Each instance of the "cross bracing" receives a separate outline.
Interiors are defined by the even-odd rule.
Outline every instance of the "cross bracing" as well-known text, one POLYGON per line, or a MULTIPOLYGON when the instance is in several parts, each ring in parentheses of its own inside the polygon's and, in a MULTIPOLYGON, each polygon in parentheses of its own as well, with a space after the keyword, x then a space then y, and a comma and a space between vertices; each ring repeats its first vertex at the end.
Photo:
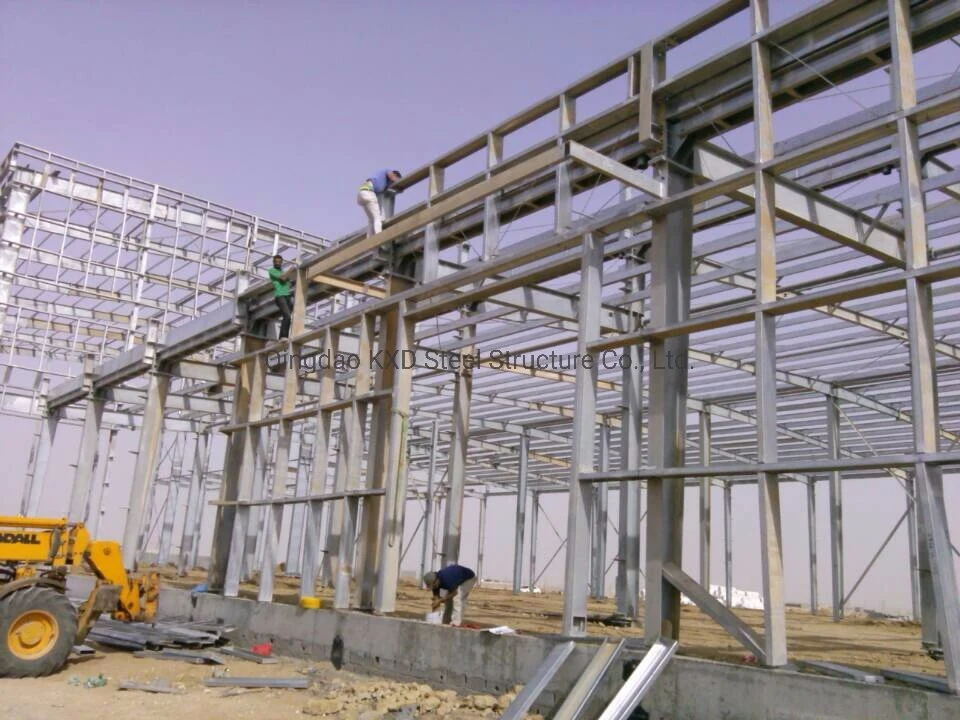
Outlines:
MULTIPOLYGON (((260 517, 250 502, 299 503, 305 566, 322 551, 353 573, 355 596, 334 565, 324 570, 341 606, 393 610, 403 498, 443 496, 443 560, 458 557, 464 495, 491 496, 504 491, 569 494, 564 631, 583 632, 592 499, 614 481, 624 504, 635 491, 646 507, 646 633, 678 632, 680 547, 674 531, 683 509, 670 477, 761 488, 765 616, 762 662, 785 662, 778 482, 829 483, 835 529, 841 479, 894 477, 906 488, 922 534, 921 564, 938 568, 920 587, 924 642, 943 645, 952 688, 960 651, 940 486, 942 468, 958 465, 956 411, 958 231, 956 144, 960 134, 960 76, 915 88, 913 58, 959 32, 960 4, 953 2, 827 2, 768 28, 765 2, 725 2, 407 175, 401 183, 412 204, 392 213, 378 236, 353 233, 335 242, 18 144, 3 165, 4 231, 2 302, 5 367, 34 373, 5 396, 4 410, 85 421, 99 402, 107 426, 138 416, 142 435, 127 531, 135 560, 161 430, 215 431, 226 438, 210 582, 229 595, 251 566, 233 537, 260 517), (890 100, 774 142, 777 113, 858 78, 879 76, 891 83, 890 100), (263 272, 278 247, 297 263, 298 294, 292 343, 270 341, 261 323, 277 314, 263 272), (748 38, 705 63, 669 76, 669 50, 733 15, 751 20, 748 38), (281 362, 292 350, 304 360, 333 349, 359 359, 358 369, 336 372, 281 362), (558 128, 541 142, 504 154, 505 137, 548 115, 558 128), (576 114, 583 97, 613 80, 624 85, 622 99, 587 118, 576 114), (74 377, 41 393, 40 377, 52 359, 73 361, 74 377), (480 152, 485 171, 447 188, 446 169, 480 152), (416 367, 380 367, 369 362, 377 351, 410 351, 416 367), (753 132, 753 152, 735 153, 725 135, 744 126, 753 132), (311 469, 287 461, 307 436, 314 453, 311 469), (452 362, 474 357, 479 365, 459 373, 452 362), (569 360, 574 353, 595 359, 595 370, 569 360), (340 544, 344 522, 360 540, 340 544), (506 352, 517 359, 514 368, 497 362, 506 352), (350 490, 335 501, 309 499, 350 490), (512 233, 525 220, 542 227, 512 233), (320 513, 329 538, 321 549, 320 513)), ((289 533, 293 515, 267 510, 260 599, 270 599, 281 525, 289 533)), ((618 570, 633 578, 621 586, 637 598, 639 551, 618 570)), ((639 538, 639 517, 630 509, 624 534, 639 538)), ((736 634, 735 618, 717 618, 736 634)))

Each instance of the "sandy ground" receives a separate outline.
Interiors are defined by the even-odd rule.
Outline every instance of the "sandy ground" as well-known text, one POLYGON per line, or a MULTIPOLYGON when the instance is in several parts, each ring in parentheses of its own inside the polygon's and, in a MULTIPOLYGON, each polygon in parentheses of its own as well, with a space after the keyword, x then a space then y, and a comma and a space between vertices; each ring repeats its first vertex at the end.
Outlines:
MULTIPOLYGON (((469 720, 498 717, 514 695, 495 697, 487 695, 458 696, 453 691, 437 691, 427 685, 400 683, 336 670, 328 663, 283 659, 277 664, 262 665, 225 656, 223 666, 189 664, 185 662, 136 658, 129 652, 103 650, 96 655, 72 659, 61 672, 44 678, 0 679, 0 717, 22 720, 99 720, 117 718, 194 718, 208 720, 285 720, 295 717, 347 720, 386 720, 390 718, 437 718, 469 720), (309 689, 274 689, 240 690, 205 687, 203 683, 215 673, 235 677, 286 677, 307 678, 312 682, 309 689), (158 694, 118 688, 124 680, 155 684, 166 683, 180 694, 158 694), (82 683, 102 675, 107 681, 103 687, 87 687, 82 683)), ((542 720, 539 715, 531 714, 526 717, 542 720)))
MULTIPOLYGON (((841 622, 834 622, 828 611, 817 614, 787 608, 788 655, 790 660, 822 660, 876 669, 892 668, 945 676, 944 663, 930 658, 921 648, 919 623, 868 617, 862 614, 850 615, 841 622)), ((507 625, 521 632, 540 633, 557 633, 561 632, 562 596, 558 593, 512 595, 511 591, 478 587, 470 594, 464 622, 482 627, 507 625)), ((736 663, 745 663, 746 650, 699 609, 687 605, 682 609, 679 654, 736 663)), ((429 611, 429 594, 408 583, 400 582, 396 616, 420 619, 429 611)), ((592 635, 642 637, 642 624, 632 628, 617 628, 590 621, 588 631, 592 635)), ((297 603, 298 579, 277 577, 275 601, 297 603)), ((188 588, 205 581, 204 572, 192 572, 185 578, 175 578, 173 573, 163 570, 164 582, 169 585, 188 588)), ((610 616, 616 610, 614 600, 592 601, 588 605, 588 615, 600 618, 610 616)), ((763 616, 761 611, 736 609, 735 613, 762 636, 763 632, 763 616)), ((318 593, 327 608, 332 606, 333 593, 332 589, 320 589, 318 593)), ((256 598, 255 585, 241 587, 242 597, 256 598)))

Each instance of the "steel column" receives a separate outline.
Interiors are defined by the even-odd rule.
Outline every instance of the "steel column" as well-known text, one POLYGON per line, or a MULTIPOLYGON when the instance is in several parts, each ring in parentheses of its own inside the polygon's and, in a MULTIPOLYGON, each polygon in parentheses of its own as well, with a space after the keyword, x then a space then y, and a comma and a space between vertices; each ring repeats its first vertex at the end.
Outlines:
POLYGON ((28 468, 23 488, 20 511, 24 516, 37 517, 47 471, 50 454, 54 443, 60 414, 58 409, 48 413, 46 407, 46 391, 48 387, 48 380, 44 379, 40 396, 38 411, 40 417, 37 421, 33 451, 28 463, 28 468))
POLYGON ((818 611, 817 548, 816 515, 816 489, 815 482, 812 478, 806 485, 807 495, 808 539, 810 566, 810 612, 815 615, 818 611))
MULTIPOLYGON (((618 543, 616 589, 617 613, 632 620, 638 617, 640 586, 641 535, 640 531, 642 483, 638 481, 623 481, 618 484, 618 543)), ((620 449, 620 467, 623 471, 641 468, 644 345, 637 343, 624 347, 623 354, 628 361, 622 371, 620 449)), ((640 329, 643 318, 643 301, 630 304, 630 330, 640 329)), ((639 274, 624 284, 623 291, 629 294, 640 292, 645 288, 644 276, 639 274)), ((624 270, 630 270, 641 264, 642 259, 629 255, 624 263, 624 270)), ((633 191, 625 186, 621 191, 621 199, 625 202, 631 199, 633 191)), ((628 229, 621 234, 627 239, 633 235, 628 229)))
POLYGON ((528 591, 533 593, 536 583, 536 568, 538 537, 539 505, 539 491, 533 491, 531 495, 531 512, 530 535, 530 553, 529 584, 528 591))
POLYGON ((427 475, 427 483, 424 516, 424 526, 418 580, 418 585, 424 587, 422 577, 429 571, 428 560, 431 568, 434 551, 433 544, 434 537, 433 532, 435 480, 438 433, 438 420, 433 420, 431 426, 430 453, 427 475))
MULTIPOLYGON (((663 563, 682 566, 682 529, 684 498, 683 481, 661 478, 649 478, 647 485, 647 526, 644 629, 645 639, 652 643, 662 636, 672 639, 679 639, 680 591, 666 580, 663 574, 663 563)), ((689 336, 682 335, 664 339, 658 338, 650 342, 649 397, 649 462, 656 467, 680 467, 685 465, 687 384, 689 336)), ((653 218, 653 240, 651 250, 651 325, 661 327, 684 321, 690 313, 690 268, 692 260, 692 206, 684 203, 664 216, 653 218)), ((690 186, 690 178, 680 168, 687 166, 690 160, 684 156, 676 156, 677 165, 659 165, 658 172, 667 195, 681 193, 690 186)))
POLYGON ((485 541, 486 516, 487 496, 483 495, 479 501, 478 534, 478 540, 477 563, 476 575, 478 584, 482 581, 483 573, 482 575, 485 541))
POLYGON ((144 538, 145 526, 149 519, 144 517, 148 497, 153 487, 157 464, 158 447, 163 428, 164 406, 169 388, 170 376, 152 370, 148 376, 148 386, 138 447, 122 543, 124 567, 130 572, 136 569, 137 554, 144 538))
MULTIPOLYGON (((69 503, 68 519, 75 522, 88 522, 87 512, 89 505, 89 499, 92 489, 101 425, 104 409, 104 400, 91 392, 87 395, 87 401, 80 441, 79 451, 69 503)), ((92 384, 93 360, 90 356, 85 361, 84 376, 87 383, 92 384)))
MULTIPOLYGON (((833 470, 829 474, 830 534, 833 620, 840 621, 844 614, 843 602, 844 590, 842 512, 842 477, 839 471, 833 470)), ((827 422, 827 436, 830 460, 839 460, 841 451, 839 409, 836 399, 828 396, 826 400, 827 422)))
POLYGON ((732 607, 732 486, 730 481, 724 481, 723 486, 723 507, 724 529, 724 570, 725 592, 725 604, 728 609, 732 607))
MULTIPOLYGON (((225 589, 227 568, 238 511, 236 505, 217 505, 208 578, 208 586, 211 591, 218 592, 225 589)), ((239 499, 241 468, 245 454, 246 434, 243 430, 228 435, 226 443, 219 497, 219 502, 233 502, 239 499)), ((238 370, 232 401, 231 425, 250 421, 251 400, 254 378, 254 369, 252 359, 242 361, 238 370)), ((246 334, 241 337, 241 354, 245 356, 263 348, 263 339, 246 334)))
POLYGON ((603 237, 599 234, 588 233, 582 239, 581 282, 578 315, 577 353, 580 360, 577 364, 576 377, 573 442, 569 484, 563 617, 563 631, 565 635, 578 636, 586 634, 587 614, 587 591, 589 575, 590 541, 588 521, 594 486, 580 482, 580 473, 594 471, 595 420, 597 396, 598 354, 588 350, 588 344, 600 336, 600 317, 604 252, 603 237))
MULTIPOLYGON (((250 500, 254 498, 258 461, 263 455, 261 444, 263 433, 258 425, 247 425, 237 432, 238 437, 237 458, 228 457, 229 464, 225 462, 222 485, 231 489, 236 500, 250 500)), ((262 341, 254 342, 244 342, 244 351, 247 356, 241 361, 238 389, 239 398, 233 402, 246 405, 246 422, 254 422, 261 419, 265 413, 264 398, 266 363, 263 353, 251 357, 247 354, 262 347, 262 341)), ((238 597, 251 519, 251 507, 236 506, 236 513, 227 547, 228 552, 223 589, 223 596, 238 597)))
MULTIPOLYGON (((608 516, 608 486, 605 482, 593 487, 593 502, 591 510, 591 558, 590 579, 591 597, 595 599, 603 599, 605 595, 606 556, 606 547, 608 516)), ((605 423, 598 426, 600 459, 599 464, 601 472, 609 470, 610 460, 610 426, 605 423)))
POLYGON ((180 549, 179 574, 184 576, 189 568, 196 567, 199 555, 199 545, 205 499, 207 464, 209 460, 210 444, 209 430, 196 434, 189 492, 180 549))
MULTIPOLYGON (((463 362, 455 372, 455 390, 452 421, 452 432, 448 453, 448 468, 447 473, 449 490, 446 499, 441 567, 458 562, 461 536, 463 500, 466 475, 466 461, 468 450, 471 396, 472 392, 473 369, 468 362, 463 362)), ((463 329, 467 339, 472 338, 475 332, 473 325, 463 329)), ((463 357, 469 356, 473 349, 472 345, 462 349, 463 357)))
MULTIPOLYGON (((928 603, 922 602, 922 630, 924 645, 942 648, 949 691, 960 695, 960 604, 944 500, 942 470, 940 466, 921 462, 915 466, 915 485, 921 543, 926 549, 930 563, 932 592, 936 615, 934 619, 928 603)), ((912 277, 906 283, 914 438, 915 452, 936 454, 939 450, 939 410, 935 345, 936 341, 931 284, 912 277)), ((916 122, 910 116, 897 119, 897 140, 900 158, 901 201, 906 249, 907 267, 911 270, 924 268, 930 263, 924 197, 921 189, 922 167, 916 122)), ((891 35, 891 82, 894 108, 908 111, 916 106, 912 44, 909 27, 910 7, 908 0, 888 0, 891 35)))
POLYGON ((106 511, 104 505, 110 483, 109 477, 110 467, 115 458, 114 453, 118 431, 114 429, 109 429, 105 451, 97 465, 98 478, 95 484, 94 490, 91 494, 87 512, 85 514, 88 519, 88 529, 91 536, 95 539, 99 537, 99 524, 106 511))
MULTIPOLYGON (((395 611, 397 586, 399 578, 404 514, 407 490, 407 467, 410 401, 412 391, 413 367, 404 361, 393 376, 388 451, 385 482, 386 493, 384 497, 374 610, 378 613, 391 613, 395 611)), ((415 322, 405 316, 406 307, 402 302, 394 318, 395 328, 395 346, 398 358, 407 358, 415 347, 415 322)))
POLYGON ((184 441, 181 434, 175 434, 172 455, 170 476, 167 486, 167 494, 165 502, 157 558, 158 565, 164 565, 168 562, 179 503, 179 485, 182 473, 182 468, 184 449, 184 441))
POLYGON ((514 539, 513 590, 515 594, 520 592, 522 584, 522 565, 524 545, 524 535, 526 519, 527 488, 529 453, 529 436, 525 433, 520 436, 518 482, 517 486, 515 528, 514 539))
MULTIPOLYGON (((711 478, 703 478, 699 480, 700 544, 700 584, 709 591, 710 587, 711 533, 711 478)), ((699 411, 700 446, 700 461, 702 466, 709 466, 711 462, 711 424, 709 412, 699 411)))
MULTIPOLYGON (((312 500, 305 508, 305 529, 301 570, 300 597, 313 597, 316 593, 316 583, 320 562, 320 523, 323 509, 322 504, 312 500)), ((316 418, 312 461, 309 471, 309 482, 304 489, 311 495, 321 495, 327 485, 330 447, 334 412, 330 410, 319 410, 316 418)), ((338 332, 327 330, 323 338, 323 351, 331 360, 322 371, 320 379, 320 391, 318 402, 322 405, 333 401, 335 397, 336 370, 332 361, 338 354, 340 337, 338 332)))
MULTIPOLYGON (((780 666, 787 663, 785 606, 783 591, 783 556, 779 480, 776 473, 760 472, 758 478, 762 578, 764 605, 764 633, 765 665, 780 666)), ((776 375, 776 316, 758 311, 755 319, 758 458, 762 463, 775 463, 778 457, 776 375)), ((777 300, 776 237, 776 185, 774 176, 759 169, 754 171, 756 235, 757 300, 762 304, 777 300)), ((770 161, 774 155, 774 138, 771 95, 771 64, 770 51, 760 39, 751 42, 753 73, 755 163, 770 161)), ((754 34, 764 33, 768 27, 768 0, 751 0, 751 14, 754 34)))

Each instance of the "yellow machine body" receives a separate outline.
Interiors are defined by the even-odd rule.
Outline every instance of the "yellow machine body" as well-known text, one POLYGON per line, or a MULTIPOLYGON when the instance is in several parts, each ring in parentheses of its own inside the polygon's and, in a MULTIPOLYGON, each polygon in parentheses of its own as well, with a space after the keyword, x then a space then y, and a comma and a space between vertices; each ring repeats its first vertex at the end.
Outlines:
MULTIPOLYGON (((105 613, 121 621, 151 621, 155 617, 159 591, 159 579, 157 573, 129 575, 124 568, 119 544, 112 541, 94 541, 82 523, 70 522, 63 518, 29 518, 17 516, 0 516, 0 568, 6 571, 0 578, 0 612, 5 601, 17 597, 22 605, 25 596, 17 592, 32 588, 44 588, 65 594, 66 573, 72 568, 86 567, 98 578, 93 590, 81 606, 76 618, 76 632, 70 643, 81 643, 98 616, 105 613)), ((25 653, 27 630, 10 629, 10 650, 21 655, 25 653), (13 648, 15 641, 20 649, 13 648)), ((29 617, 15 627, 27 626, 29 617)), ((40 638, 44 633, 38 631, 33 634, 40 638)))

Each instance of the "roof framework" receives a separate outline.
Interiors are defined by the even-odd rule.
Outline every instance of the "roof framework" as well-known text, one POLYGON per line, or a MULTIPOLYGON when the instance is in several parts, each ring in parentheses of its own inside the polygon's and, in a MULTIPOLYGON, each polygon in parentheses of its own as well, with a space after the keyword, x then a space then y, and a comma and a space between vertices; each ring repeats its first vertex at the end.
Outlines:
MULTIPOLYGON (((123 548, 131 566, 142 546, 163 433, 222 434, 227 440, 222 471, 210 472, 198 449, 184 528, 195 528, 204 492, 219 497, 210 571, 212 586, 236 595, 241 578, 259 570, 261 601, 272 598, 273 569, 282 553, 300 567, 306 594, 317 576, 337 587, 337 606, 393 611, 403 532, 403 497, 426 497, 425 528, 438 523, 443 547, 421 550, 449 562, 458 558, 464 496, 518 495, 517 591, 527 493, 569 495, 564 632, 585 633, 587 589, 601 585, 607 486, 619 487, 618 607, 634 617, 642 594, 646 635, 679 633, 679 595, 683 591, 769 666, 786 663, 779 482, 830 483, 834 614, 841 617, 844 603, 840 482, 852 478, 895 477, 908 495, 915 600, 925 643, 943 649, 951 690, 958 691, 960 615, 942 496, 942 468, 960 465, 958 295, 960 239, 960 73, 915 83, 921 54, 946 49, 960 29, 960 2, 826 2, 770 27, 765 3, 727 0, 405 176, 396 202, 386 198, 384 231, 370 238, 360 231, 334 241, 18 143, 0 168, 3 225, 0 290, 5 412, 42 417, 21 510, 34 514, 57 421, 84 424, 82 443, 94 447, 100 430, 136 426, 142 430, 123 548), (680 568, 681 481, 698 487, 709 516, 709 484, 760 486, 766 632, 756 635, 680 568), (884 99, 775 143, 774 126, 790 112, 809 112, 826 93, 847 93, 879 79, 884 99), (264 271, 278 250, 297 265, 293 342, 271 340, 276 310, 264 271), (669 75, 669 54, 717 28, 739 28, 742 41, 697 66, 669 75), (645 588, 639 585, 641 500, 646 512, 645 588), (740 131, 753 150, 737 154, 730 143, 740 131), (254 548, 241 540, 260 523, 254 548), (345 367, 322 363, 339 353, 345 367)), ((89 515, 96 452, 81 452, 70 508, 77 520, 89 515)), ((709 521, 700 541, 709 579, 709 521)), ((186 532, 181 549, 196 558, 197 540, 186 532)))

